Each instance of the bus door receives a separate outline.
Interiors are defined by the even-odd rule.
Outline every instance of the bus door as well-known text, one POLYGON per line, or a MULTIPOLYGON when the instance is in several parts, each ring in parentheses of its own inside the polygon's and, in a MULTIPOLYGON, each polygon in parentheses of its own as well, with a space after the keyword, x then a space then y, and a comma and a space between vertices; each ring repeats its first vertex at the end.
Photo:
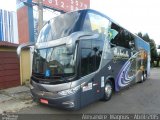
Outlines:
POLYGON ((85 79, 85 83, 86 84, 82 85, 81 100, 81 104, 84 105, 94 101, 97 99, 99 94, 96 94, 100 92, 100 78, 98 77, 98 73, 97 71, 99 67, 101 59, 102 50, 103 46, 101 48, 102 41, 98 40, 81 40, 80 43, 80 50, 79 48, 80 54, 80 75, 82 79, 85 79))
POLYGON ((81 78, 85 79, 84 82, 83 86, 82 84, 81 86, 82 90, 81 95, 81 106, 83 106, 91 102, 91 100, 92 102, 94 98, 93 95, 93 82, 94 78, 93 80, 94 74, 91 72, 93 72, 93 68, 92 53, 92 49, 88 47, 89 48, 84 48, 85 46, 84 47, 80 49, 80 59, 81 57, 80 62, 81 66, 80 73, 81 78))

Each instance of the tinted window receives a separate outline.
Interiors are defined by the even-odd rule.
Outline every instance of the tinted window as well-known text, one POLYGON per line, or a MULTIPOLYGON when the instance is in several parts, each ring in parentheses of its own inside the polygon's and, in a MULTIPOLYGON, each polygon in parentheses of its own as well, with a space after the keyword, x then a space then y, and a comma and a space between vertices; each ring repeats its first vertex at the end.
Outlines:
POLYGON ((102 41, 97 41, 99 40, 95 41, 92 41, 92 48, 94 52, 95 58, 95 69, 96 71, 99 67, 101 59, 103 48, 103 46, 104 42, 102 41))
POLYGON ((81 75, 83 76, 88 74, 94 71, 94 65, 93 67, 94 63, 93 58, 94 58, 92 49, 82 48, 81 53, 81 75))
POLYGON ((66 13, 58 16, 49 21, 42 29, 40 33, 38 38, 38 42, 45 42, 57 39, 64 37, 65 37, 78 30, 80 18, 81 18, 80 16, 80 12, 81 11, 77 12, 66 13))
POLYGON ((92 46, 92 41, 90 40, 84 40, 80 42, 82 43, 81 44, 82 48, 90 48, 91 50, 92 46))
POLYGON ((93 72, 97 70, 99 67, 101 59, 103 47, 103 43, 104 44, 102 40, 84 40, 82 41, 81 42, 81 47, 82 45, 81 50, 81 76, 84 76, 93 72))
POLYGON ((46 71, 49 71, 50 73, 50 77, 56 76, 60 76, 62 75, 66 76, 73 75, 75 71, 75 64, 73 56, 73 54, 68 54, 68 51, 66 46, 64 45, 60 46, 54 47, 53 48, 37 49, 35 50, 33 58, 33 73, 44 74, 45 76, 46 71))
POLYGON ((93 32, 100 34, 100 36, 103 40, 105 38, 108 33, 107 31, 108 29, 109 24, 109 20, 106 18, 98 14, 90 12, 89 11, 86 15, 86 17, 84 21, 83 28, 82 26, 82 30, 86 31, 93 32))
MULTIPOLYGON (((117 46, 125 47, 126 48, 130 49, 134 47, 134 36, 126 30, 113 23, 112 22, 111 28, 112 30, 116 30, 118 33, 112 40, 111 38, 111 43, 116 45, 117 46)), ((114 47, 113 45, 112 47, 114 47)))

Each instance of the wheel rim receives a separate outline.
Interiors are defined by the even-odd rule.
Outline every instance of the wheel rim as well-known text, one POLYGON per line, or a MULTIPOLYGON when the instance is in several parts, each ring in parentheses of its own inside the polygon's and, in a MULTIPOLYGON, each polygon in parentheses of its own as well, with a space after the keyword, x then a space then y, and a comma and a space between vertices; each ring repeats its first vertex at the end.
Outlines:
POLYGON ((144 79, 144 75, 142 73, 141 80, 142 82, 144 79))
POLYGON ((147 77, 146 72, 144 75, 145 80, 147 77))
POLYGON ((112 93, 112 89, 111 85, 107 84, 105 87, 105 91, 106 97, 110 97, 112 93))

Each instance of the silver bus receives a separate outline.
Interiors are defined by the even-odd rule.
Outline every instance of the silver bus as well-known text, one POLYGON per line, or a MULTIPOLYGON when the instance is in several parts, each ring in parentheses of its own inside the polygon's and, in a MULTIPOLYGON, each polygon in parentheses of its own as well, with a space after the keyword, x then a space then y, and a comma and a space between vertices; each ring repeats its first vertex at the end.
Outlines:
MULTIPOLYGON (((62 14, 48 21, 44 26, 40 32, 39 36, 36 42, 31 46, 34 46, 33 58, 32 73, 30 81, 30 88, 32 95, 33 99, 38 102, 49 105, 72 110, 76 110, 81 108, 93 102, 98 100, 102 100, 106 101, 110 100, 112 95, 114 91, 117 92, 129 86, 138 82, 142 82, 146 80, 149 75, 150 69, 150 48, 149 44, 144 41, 121 26, 105 15, 94 10, 88 9, 80 10, 68 13, 62 14)), ((21 50, 25 45, 20 45, 17 51, 19 55, 21 50)))

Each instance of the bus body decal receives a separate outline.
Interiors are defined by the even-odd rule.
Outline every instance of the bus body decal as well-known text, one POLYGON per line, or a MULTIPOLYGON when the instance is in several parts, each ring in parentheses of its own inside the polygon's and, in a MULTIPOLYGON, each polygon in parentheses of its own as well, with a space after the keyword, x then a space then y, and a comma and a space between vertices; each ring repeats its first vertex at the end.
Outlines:
POLYGON ((116 78, 115 85, 115 90, 118 91, 119 91, 121 87, 124 87, 130 84, 131 81, 135 79, 133 78, 137 77, 135 75, 131 76, 128 75, 128 73, 131 67, 132 61, 132 60, 135 56, 136 58, 139 52, 138 52, 134 54, 123 66, 118 74, 116 78))

